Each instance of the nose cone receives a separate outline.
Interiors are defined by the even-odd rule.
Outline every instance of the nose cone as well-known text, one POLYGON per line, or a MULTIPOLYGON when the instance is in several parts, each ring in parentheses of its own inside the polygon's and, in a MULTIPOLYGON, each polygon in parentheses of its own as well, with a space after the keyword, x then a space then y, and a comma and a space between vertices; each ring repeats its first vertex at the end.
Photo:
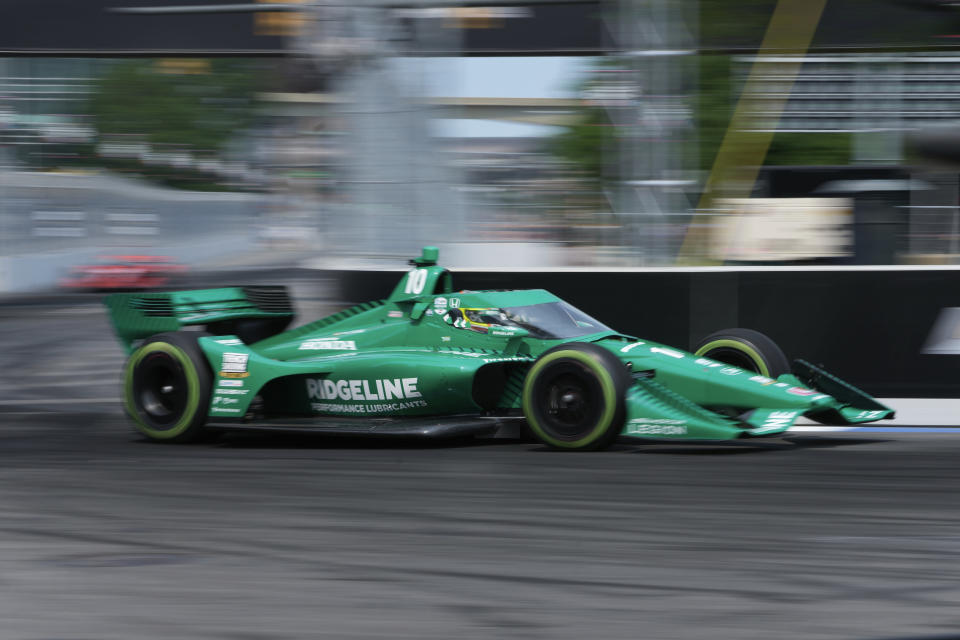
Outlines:
POLYGON ((825 394, 819 394, 812 398, 810 403, 811 409, 822 409, 834 407, 837 403, 833 397, 825 394))
POLYGON ((701 406, 719 406, 796 409, 804 412, 836 407, 836 400, 830 396, 804 386, 792 376, 777 380, 727 364, 650 342, 639 341, 621 346, 617 349, 618 355, 631 363, 633 371, 652 370, 657 381, 701 406))
POLYGON ((806 411, 835 406, 835 400, 830 396, 791 381, 783 382, 770 379, 748 371, 736 373, 729 367, 711 368, 701 372, 701 378, 708 388, 713 388, 712 399, 719 404, 730 404, 744 406, 769 407, 790 407, 806 411))

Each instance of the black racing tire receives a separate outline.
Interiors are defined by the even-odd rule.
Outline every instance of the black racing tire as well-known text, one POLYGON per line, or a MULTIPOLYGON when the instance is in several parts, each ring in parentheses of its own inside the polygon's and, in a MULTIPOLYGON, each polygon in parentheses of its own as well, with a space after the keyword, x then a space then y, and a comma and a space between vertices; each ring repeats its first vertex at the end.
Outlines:
POLYGON ((786 356, 777 344, 767 336, 757 331, 741 328, 731 328, 712 333, 699 342, 693 349, 695 355, 704 357, 738 367, 774 379, 785 373, 790 373, 790 366, 786 356))
POLYGON ((574 342, 557 346, 543 353, 531 367, 525 379, 523 391, 523 411, 533 435, 542 442, 554 448, 564 450, 597 450, 607 448, 621 432, 626 414, 625 394, 630 382, 629 372, 621 360, 610 351, 596 344, 574 342))
POLYGON ((158 334, 146 339, 143 343, 129 358, 125 366, 123 384, 125 408, 137 431, 151 440, 162 442, 180 443, 196 441, 205 435, 203 426, 206 421, 211 395, 213 374, 197 341, 198 337, 210 334, 198 332, 172 332, 158 334))

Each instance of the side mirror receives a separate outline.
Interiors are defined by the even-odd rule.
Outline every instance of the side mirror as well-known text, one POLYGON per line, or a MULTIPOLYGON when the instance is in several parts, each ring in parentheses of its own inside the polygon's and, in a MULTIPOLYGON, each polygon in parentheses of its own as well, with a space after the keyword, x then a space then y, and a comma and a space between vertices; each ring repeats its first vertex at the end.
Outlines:
POLYGON ((529 336, 529 331, 521 327, 513 326, 491 326, 488 332, 489 337, 490 336, 512 338, 521 338, 529 336))

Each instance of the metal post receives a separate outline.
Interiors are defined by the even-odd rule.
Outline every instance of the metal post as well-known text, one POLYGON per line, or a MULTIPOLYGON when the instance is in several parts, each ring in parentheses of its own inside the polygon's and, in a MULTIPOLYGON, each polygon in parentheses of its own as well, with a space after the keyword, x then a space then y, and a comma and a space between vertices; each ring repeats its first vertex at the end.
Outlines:
POLYGON ((683 145, 684 140, 692 135, 689 73, 694 66, 697 3, 693 0, 676 3, 669 0, 620 0, 619 45, 625 50, 624 66, 635 90, 629 101, 616 111, 615 125, 618 132, 617 157, 619 182, 617 193, 618 213, 626 218, 632 242, 632 263, 642 265, 671 264, 678 249, 679 240, 674 238, 672 232, 686 218, 690 205, 683 191, 693 184, 695 158, 683 145))

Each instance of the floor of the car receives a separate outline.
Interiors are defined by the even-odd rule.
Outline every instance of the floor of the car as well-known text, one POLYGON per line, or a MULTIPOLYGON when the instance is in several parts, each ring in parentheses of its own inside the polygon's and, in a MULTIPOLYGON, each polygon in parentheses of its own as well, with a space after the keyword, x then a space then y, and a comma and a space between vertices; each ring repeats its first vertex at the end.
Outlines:
POLYGON ((333 416, 274 418, 247 422, 219 420, 210 422, 205 426, 212 429, 247 430, 323 433, 348 435, 393 436, 436 438, 453 438, 469 436, 501 436, 519 432, 523 425, 523 416, 489 416, 467 415, 463 416, 404 417, 371 417, 353 418, 333 416))

